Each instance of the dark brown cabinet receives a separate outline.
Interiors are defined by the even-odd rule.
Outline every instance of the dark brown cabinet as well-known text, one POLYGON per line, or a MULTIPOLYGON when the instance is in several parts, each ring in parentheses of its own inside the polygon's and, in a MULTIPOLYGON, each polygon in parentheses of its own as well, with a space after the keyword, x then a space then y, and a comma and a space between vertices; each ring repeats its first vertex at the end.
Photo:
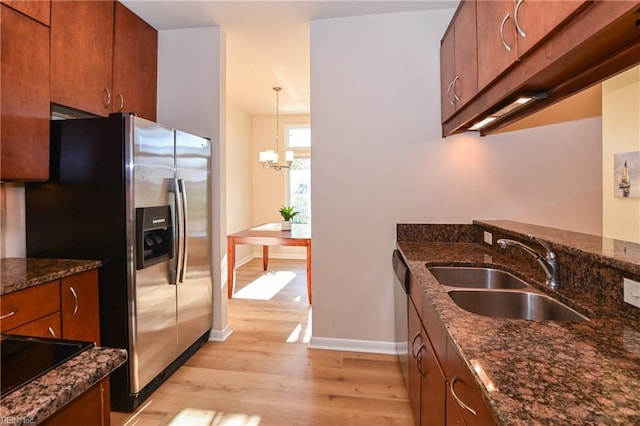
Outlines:
POLYGON ((482 398, 481 392, 467 368, 463 359, 459 356, 450 340, 444 327, 429 298, 424 295, 414 276, 410 273, 409 286, 410 298, 408 310, 408 392, 416 426, 447 425, 475 425, 482 426, 495 424, 487 406, 482 398))
POLYGON ((461 4, 441 42, 440 56, 441 60, 441 105, 442 123, 445 121, 469 102, 478 93, 476 30, 476 0, 470 0, 461 4))
POLYGON ((62 278, 60 291, 62 330, 62 338, 66 339, 86 341, 91 341, 100 344, 99 299, 98 292, 98 273, 95 269, 86 272, 62 278))
POLYGON ((120 3, 116 1, 115 8, 115 21, 113 63, 113 90, 114 96, 112 108, 112 112, 134 112, 138 116, 152 121, 156 121, 157 81, 157 51, 158 39, 156 30, 120 3))
POLYGON ((0 93, 0 180, 45 180, 49 178, 49 92, 49 28, 2 3, 0 22, 0 53, 2 89, 0 93))
POLYGON ((409 374, 408 393, 416 425, 440 425, 445 424, 445 393, 446 385, 445 378, 434 349, 430 341, 429 336, 424 326, 424 320, 422 316, 422 306, 423 302, 422 291, 417 285, 415 280, 411 275, 410 280, 410 298, 408 312, 408 367, 409 374))
POLYGON ((53 1, 51 8, 51 102, 97 115, 107 116, 111 111, 111 105, 113 101, 112 80, 114 1, 53 1))
POLYGON ((157 31, 119 2, 107 1, 53 1, 51 15, 51 49, 52 55, 51 78, 51 102, 67 107, 97 115, 106 116, 113 112, 133 112, 142 117, 151 120, 156 120, 157 54, 157 31))
POLYGON ((3 3, 31 18, 38 21, 48 27, 50 23, 50 7, 51 3, 50 0, 2 0, 1 3, 3 3))
POLYGON ((532 0, 496 1, 472 1, 462 1, 443 39, 441 49, 441 73, 442 135, 446 136, 467 130, 474 124, 499 111, 519 97, 532 94, 538 95, 537 100, 490 122, 480 129, 481 134, 488 134, 564 99, 637 64, 639 48, 637 23, 640 18, 640 4, 636 1, 536 1, 532 0), (459 45, 456 27, 468 3, 475 5, 477 20, 476 38, 468 43, 477 50, 477 92, 470 101, 463 103, 459 87, 451 81, 452 63, 456 70, 459 45))
POLYGON ((446 374, 448 381, 447 398, 449 405, 447 408, 447 415, 452 418, 452 424, 459 424, 458 417, 462 417, 465 424, 482 425, 491 425, 495 424, 491 415, 487 407, 482 398, 481 392, 474 379, 469 372, 463 360, 451 343, 450 341, 447 349, 446 374), (458 415, 454 415, 454 408, 458 415))
POLYGON ((543 1, 515 0, 513 1, 481 1, 477 3, 478 86, 480 90, 492 82, 524 55, 552 32, 583 5, 584 1, 543 1))

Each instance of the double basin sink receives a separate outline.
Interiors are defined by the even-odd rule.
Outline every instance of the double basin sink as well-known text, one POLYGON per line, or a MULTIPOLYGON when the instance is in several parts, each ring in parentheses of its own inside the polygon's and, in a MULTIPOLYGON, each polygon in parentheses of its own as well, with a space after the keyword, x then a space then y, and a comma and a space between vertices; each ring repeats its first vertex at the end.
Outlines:
POLYGON ((428 268, 439 283, 445 287, 449 296, 460 308, 479 315, 497 318, 533 320, 569 321, 588 321, 586 317, 560 302, 546 295, 510 273, 498 269, 483 267, 465 267, 435 266, 428 268))

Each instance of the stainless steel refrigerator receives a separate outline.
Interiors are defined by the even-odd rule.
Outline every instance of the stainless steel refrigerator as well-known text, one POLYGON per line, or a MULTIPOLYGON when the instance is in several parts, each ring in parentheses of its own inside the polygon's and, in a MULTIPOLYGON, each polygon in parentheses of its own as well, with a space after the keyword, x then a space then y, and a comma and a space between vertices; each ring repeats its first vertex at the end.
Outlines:
POLYGON ((51 179, 47 182, 25 184, 27 256, 103 260, 99 275, 100 294, 101 345, 128 349, 128 362, 111 375, 111 408, 117 411, 132 411, 209 338, 212 320, 211 225, 211 141, 127 114, 113 114, 107 117, 51 121, 51 179))

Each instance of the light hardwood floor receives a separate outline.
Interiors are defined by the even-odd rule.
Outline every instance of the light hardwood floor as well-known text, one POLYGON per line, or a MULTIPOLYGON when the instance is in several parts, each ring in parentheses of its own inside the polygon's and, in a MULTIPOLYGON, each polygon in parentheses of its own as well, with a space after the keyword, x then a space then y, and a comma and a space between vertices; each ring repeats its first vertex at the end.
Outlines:
POLYGON ((341 425, 358 426, 397 425, 412 426, 413 419, 399 365, 395 356, 309 349, 307 345, 311 324, 306 294, 305 260, 271 259, 267 273, 262 270, 262 259, 254 259, 237 269, 237 295, 229 303, 229 321, 234 332, 224 343, 208 342, 159 388, 136 413, 112 413, 111 425, 173 425, 196 426, 204 425, 237 426, 341 425), (258 291, 290 281, 269 300, 242 299, 244 293, 251 297, 258 291))

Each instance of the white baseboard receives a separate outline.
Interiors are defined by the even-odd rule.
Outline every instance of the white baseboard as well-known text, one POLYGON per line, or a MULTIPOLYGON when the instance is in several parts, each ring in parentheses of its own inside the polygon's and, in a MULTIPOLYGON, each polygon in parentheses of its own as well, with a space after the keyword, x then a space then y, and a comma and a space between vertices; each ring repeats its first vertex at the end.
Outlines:
POLYGON ((223 342, 234 332, 228 324, 224 329, 220 330, 216 330, 212 329, 210 332, 209 337, 209 341, 223 342))
POLYGON ((384 354, 389 354, 393 355, 397 354, 395 342, 368 341, 364 340, 358 340, 335 338, 326 338, 312 337, 308 347, 312 349, 337 350, 342 351, 360 352, 384 354))

